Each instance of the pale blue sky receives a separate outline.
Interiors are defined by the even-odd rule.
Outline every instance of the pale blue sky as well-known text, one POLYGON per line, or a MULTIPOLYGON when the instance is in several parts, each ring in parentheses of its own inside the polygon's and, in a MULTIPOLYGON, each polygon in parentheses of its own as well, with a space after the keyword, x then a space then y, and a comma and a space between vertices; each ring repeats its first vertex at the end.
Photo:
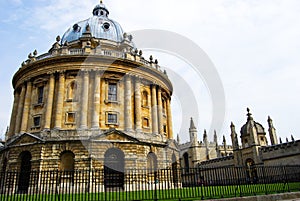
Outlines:
MULTIPOLYGON (((255 120, 262 123, 267 131, 267 116, 270 115, 273 119, 278 135, 284 139, 292 134, 299 139, 300 135, 300 129, 298 125, 300 120, 300 83, 298 79, 300 72, 300 22, 300 1, 294 0, 191 0, 184 1, 174 0, 149 0, 145 1, 137 0, 108 0, 104 2, 110 10, 110 17, 120 23, 126 32, 143 29, 162 29, 172 31, 185 36, 197 43, 210 57, 219 73, 225 89, 226 99, 226 118, 223 129, 217 133, 228 135, 230 121, 234 122, 238 131, 246 120, 246 107, 250 107, 255 120)), ((12 98, 13 90, 11 86, 12 77, 29 53, 36 49, 41 54, 48 51, 58 35, 62 35, 67 28, 76 22, 90 17, 93 8, 100 1, 92 0, 79 1, 65 0, 0 0, 0 33, 1 41, 0 58, 1 62, 0 73, 1 77, 0 84, 1 95, 0 114, 0 133, 4 133, 9 121, 13 99, 12 98)), ((208 92, 203 83, 199 80, 194 93, 199 100, 200 115, 198 124, 199 136, 202 137, 203 129, 210 127, 211 113, 211 105, 208 92)), ((162 65, 183 68, 189 68, 187 64, 177 59, 158 53, 154 54, 159 58, 162 65)), ((175 122, 175 132, 179 132, 181 122, 175 122)), ((187 138, 188 130, 184 133, 180 133, 183 139, 187 138)), ((180 112, 173 111, 174 116, 180 116, 180 112)), ((187 126, 190 119, 183 119, 187 126)), ((189 75, 185 78, 189 80, 189 75)))

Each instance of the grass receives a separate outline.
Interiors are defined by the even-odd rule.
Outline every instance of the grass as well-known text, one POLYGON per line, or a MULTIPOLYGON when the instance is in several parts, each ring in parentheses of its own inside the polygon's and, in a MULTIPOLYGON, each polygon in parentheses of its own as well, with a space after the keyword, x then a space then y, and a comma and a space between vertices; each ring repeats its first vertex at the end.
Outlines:
POLYGON ((71 193, 61 194, 50 194, 22 195, 18 194, 8 195, 0 195, 0 200, 7 201, 85 201, 108 200, 106 201, 129 200, 133 201, 136 200, 154 200, 155 197, 158 200, 187 200, 221 198, 236 197, 244 196, 261 195, 279 193, 287 192, 292 191, 300 191, 300 182, 295 183, 259 184, 239 185, 225 186, 206 186, 190 187, 171 189, 157 190, 129 191, 112 192, 86 193, 81 193, 75 194, 71 193))

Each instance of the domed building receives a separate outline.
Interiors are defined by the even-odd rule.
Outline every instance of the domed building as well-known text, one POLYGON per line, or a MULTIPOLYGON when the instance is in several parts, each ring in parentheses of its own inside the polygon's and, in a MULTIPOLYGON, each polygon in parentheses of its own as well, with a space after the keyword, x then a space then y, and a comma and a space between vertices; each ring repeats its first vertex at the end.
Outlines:
POLYGON ((93 16, 88 19, 74 24, 66 31, 62 37, 58 37, 48 53, 39 55, 34 51, 16 72, 13 78, 14 100, 9 130, 6 136, 6 141, 1 150, 1 166, 2 170, 28 171, 33 170, 69 170, 93 168, 98 169, 106 168, 122 172, 126 169, 143 168, 149 168, 153 169, 169 167, 179 159, 178 150, 173 140, 171 108, 170 104, 173 88, 166 72, 161 69, 157 62, 151 55, 149 61, 144 58, 142 51, 138 51, 134 44, 132 36, 124 32, 117 22, 109 18, 109 10, 101 3, 93 9, 93 16))

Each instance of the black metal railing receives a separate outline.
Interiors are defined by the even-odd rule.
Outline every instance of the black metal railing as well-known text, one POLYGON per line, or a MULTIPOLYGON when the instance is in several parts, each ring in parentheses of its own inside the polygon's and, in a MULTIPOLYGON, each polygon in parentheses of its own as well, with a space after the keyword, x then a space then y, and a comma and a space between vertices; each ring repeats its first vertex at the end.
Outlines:
POLYGON ((103 200, 111 201, 120 200, 182 200, 194 198, 197 199, 205 199, 243 196, 265 194, 280 193, 294 191, 300 191, 300 166, 252 166, 250 167, 229 167, 191 168, 189 169, 181 168, 159 169, 154 171, 145 169, 132 169, 121 172, 113 170, 98 169, 67 171, 37 171, 23 172, 9 171, 0 173, 0 200, 7 201, 31 200, 38 201, 63 201, 84 200, 82 201, 103 200))

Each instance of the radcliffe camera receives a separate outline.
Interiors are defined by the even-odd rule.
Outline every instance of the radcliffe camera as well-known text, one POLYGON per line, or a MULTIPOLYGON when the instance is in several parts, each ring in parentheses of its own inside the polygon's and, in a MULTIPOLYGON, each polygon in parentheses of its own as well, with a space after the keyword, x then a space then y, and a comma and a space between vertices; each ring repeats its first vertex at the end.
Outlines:
MULTIPOLYGON (((233 197, 238 200, 242 197, 255 196, 261 200, 289 199, 300 198, 300 145, 299 134, 282 139, 284 135, 276 130, 279 123, 274 116, 268 116, 268 110, 260 111, 262 107, 252 106, 241 111, 240 121, 227 124, 225 112, 229 119, 232 112, 226 110, 224 85, 216 67, 203 50, 191 40, 177 33, 160 29, 126 32, 119 23, 111 18, 112 14, 122 8, 122 4, 130 4, 130 1, 119 2, 119 6, 113 7, 113 2, 94 1, 95 7, 90 7, 89 18, 72 22, 63 30, 58 30, 47 51, 41 52, 32 45, 36 42, 22 44, 34 49, 18 66, 12 66, 15 71, 12 78, 13 97, 11 114, 1 114, 11 118, 4 138, 0 143, 0 200, 6 201, 29 200, 88 200, 128 201, 137 200, 192 200, 213 199, 226 200, 233 197), (198 107, 200 99, 192 92, 198 89, 201 76, 206 84, 212 99, 212 111, 198 107), (172 65, 178 59, 182 59, 193 66, 178 73, 172 65), (198 125, 211 119, 211 126, 203 130, 198 125), (162 52, 178 57, 168 64, 166 57, 162 52), (260 112, 266 113, 266 118, 262 121, 255 115, 260 112), (160 50, 158 56, 146 48, 160 50), (194 72, 190 79, 183 78, 190 71, 194 72), (180 126, 178 119, 186 126, 180 126), (225 128, 221 129, 223 123, 225 128)), ((129 9, 124 19, 124 25, 142 20, 129 9)), ((56 22, 69 18, 62 7, 56 22)), ((153 5, 153 16, 159 11, 160 5, 153 5)), ((240 102, 245 105, 250 103, 241 97, 240 102)), ((188 11, 183 9, 179 12, 181 17, 188 11)), ((182 28, 190 30, 188 21, 182 28)), ((28 3, 20 1, 20 5, 28 3)), ((119 22, 123 18, 120 13, 119 22)), ((15 50, 15 54, 22 54, 15 50)))

